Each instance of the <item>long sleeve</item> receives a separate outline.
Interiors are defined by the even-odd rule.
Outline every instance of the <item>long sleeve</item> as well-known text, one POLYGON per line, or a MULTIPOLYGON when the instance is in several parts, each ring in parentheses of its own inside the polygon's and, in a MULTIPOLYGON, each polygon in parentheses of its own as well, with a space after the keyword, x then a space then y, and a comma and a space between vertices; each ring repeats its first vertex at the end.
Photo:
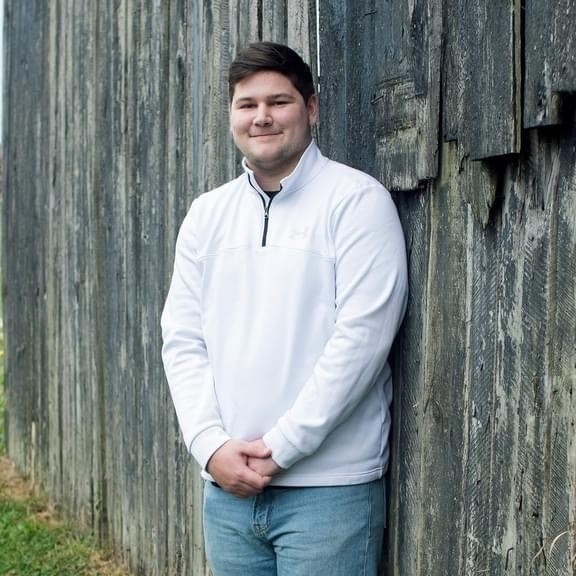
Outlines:
POLYGON ((312 374, 302 388, 294 403, 264 437, 264 441, 272 450, 275 461, 283 468, 289 468, 300 459, 315 452, 330 433, 349 416, 371 389, 384 368, 392 343, 403 318, 407 297, 407 277, 405 244, 396 209, 388 193, 376 183, 358 193, 349 195, 334 210, 331 223, 335 249, 336 319, 333 333, 316 363, 312 374))
POLYGON ((173 276, 161 320, 163 340, 162 356, 170 391, 186 446, 204 469, 212 454, 230 438, 223 429, 218 404, 215 393, 213 377, 202 329, 201 292, 202 286, 201 265, 196 256, 196 226, 193 218, 198 205, 194 203, 182 225, 177 240, 173 276))

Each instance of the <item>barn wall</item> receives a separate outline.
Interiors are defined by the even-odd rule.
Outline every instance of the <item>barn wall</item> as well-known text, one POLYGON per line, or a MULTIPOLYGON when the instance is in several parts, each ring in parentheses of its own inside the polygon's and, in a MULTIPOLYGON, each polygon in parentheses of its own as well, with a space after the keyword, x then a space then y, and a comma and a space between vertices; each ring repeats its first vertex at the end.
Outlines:
POLYGON ((576 560, 576 398, 576 146, 575 69, 576 3, 572 0, 416 1, 272 0, 119 0, 97 3, 5 0, 3 279, 7 413, 6 436, 10 457, 68 514, 115 549, 138 574, 206 574, 201 532, 201 482, 197 469, 184 452, 161 367, 159 317, 168 284, 177 229, 192 198, 237 174, 240 161, 228 134, 226 69, 238 47, 258 38, 289 42, 309 60, 320 81, 321 112, 318 138, 324 153, 374 174, 393 191, 407 238, 411 290, 408 314, 394 354, 396 392, 387 553, 388 573, 394 576, 464 574, 570 575, 576 560))

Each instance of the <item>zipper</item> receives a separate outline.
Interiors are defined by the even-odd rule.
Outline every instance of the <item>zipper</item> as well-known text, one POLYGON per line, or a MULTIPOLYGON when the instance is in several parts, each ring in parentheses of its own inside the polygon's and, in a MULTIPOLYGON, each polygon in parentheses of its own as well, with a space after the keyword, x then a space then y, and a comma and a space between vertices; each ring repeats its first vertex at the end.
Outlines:
MULTIPOLYGON (((248 180, 250 184, 260 197, 262 201, 264 209, 264 224, 261 244, 262 248, 266 246, 268 228, 269 218, 269 209, 272 202, 275 196, 269 197, 269 201, 267 205, 264 197, 257 188, 252 182, 249 174, 248 176, 248 180)), ((280 189, 278 192, 283 188, 280 185, 280 189)))
POLYGON ((261 246, 266 247, 267 234, 268 230, 269 214, 269 209, 273 199, 273 196, 269 201, 267 205, 265 199, 261 194, 260 196, 263 202, 264 210, 264 225, 261 246))

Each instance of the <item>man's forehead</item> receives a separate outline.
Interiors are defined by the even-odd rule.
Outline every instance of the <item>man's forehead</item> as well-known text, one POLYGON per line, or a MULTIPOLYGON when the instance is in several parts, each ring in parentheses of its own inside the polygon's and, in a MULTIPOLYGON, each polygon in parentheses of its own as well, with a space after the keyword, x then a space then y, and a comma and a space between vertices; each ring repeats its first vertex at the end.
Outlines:
POLYGON ((234 97, 247 96, 258 93, 293 95, 297 90, 290 79, 286 76, 276 71, 259 71, 238 81, 234 87, 234 97))

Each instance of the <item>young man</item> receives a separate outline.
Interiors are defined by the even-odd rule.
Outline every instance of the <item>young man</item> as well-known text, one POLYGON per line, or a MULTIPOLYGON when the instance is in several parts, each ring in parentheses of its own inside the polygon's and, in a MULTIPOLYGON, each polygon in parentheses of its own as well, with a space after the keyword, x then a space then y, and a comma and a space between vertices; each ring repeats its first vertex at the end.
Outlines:
POLYGON ((242 176, 196 199, 182 224, 177 243, 173 277, 162 318, 164 365, 184 440, 203 470, 205 485, 204 524, 207 557, 215 576, 314 576, 377 575, 385 517, 383 477, 387 467, 392 383, 387 357, 405 310, 407 286, 405 247, 397 212, 388 192, 373 177, 323 157, 311 137, 311 128, 318 118, 318 104, 309 67, 287 46, 264 42, 251 45, 238 55, 229 72, 231 134, 244 159, 242 176))

